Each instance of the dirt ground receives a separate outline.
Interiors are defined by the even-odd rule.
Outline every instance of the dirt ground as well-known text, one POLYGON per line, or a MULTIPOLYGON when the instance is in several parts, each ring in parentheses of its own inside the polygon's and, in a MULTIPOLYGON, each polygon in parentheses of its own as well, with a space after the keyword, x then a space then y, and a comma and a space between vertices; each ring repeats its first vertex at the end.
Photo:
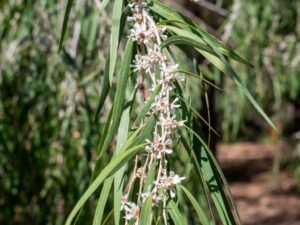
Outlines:
POLYGON ((236 201, 242 221, 244 225, 300 225, 300 194, 290 172, 285 170, 274 174, 274 159, 278 159, 281 154, 281 162, 284 162, 290 156, 288 147, 281 145, 242 143, 227 145, 218 145, 218 159, 230 184, 231 190, 236 201))

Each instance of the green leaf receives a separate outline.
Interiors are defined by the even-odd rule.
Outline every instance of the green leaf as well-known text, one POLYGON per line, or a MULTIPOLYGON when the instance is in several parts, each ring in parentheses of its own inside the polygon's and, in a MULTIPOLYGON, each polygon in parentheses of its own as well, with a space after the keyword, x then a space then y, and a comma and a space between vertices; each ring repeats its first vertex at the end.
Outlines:
MULTIPOLYGON (((114 105, 112 105, 112 106, 109 113, 107 120, 105 124, 104 131, 103 129, 102 134, 98 147, 98 149, 102 149, 103 146, 107 136, 109 132, 109 129, 111 125, 112 118, 114 105)), ((100 153, 98 152, 97 152, 98 154, 100 153)))
MULTIPOLYGON (((119 209, 121 204, 122 188, 122 178, 124 171, 124 165, 123 168, 119 169, 116 173, 114 177, 115 178, 111 177, 105 180, 99 199, 97 205, 96 211, 94 215, 93 225, 96 225, 101 224, 104 210, 108 197, 110 191, 111 193, 111 187, 114 180, 114 208, 115 208, 119 209)), ((116 150, 114 153, 113 160, 121 151, 122 153, 122 148, 127 139, 129 125, 130 107, 128 107, 124 112, 121 119, 118 135, 117 141, 116 150)), ((114 210, 115 220, 116 221, 119 221, 120 210, 114 210)), ((115 225, 119 223, 115 222, 115 225)))
POLYGON ((168 213, 169 213, 175 225, 182 225, 186 224, 181 213, 178 208, 176 204, 173 200, 170 200, 167 206, 168 213))
MULTIPOLYGON (((123 177, 125 170, 125 165, 118 171, 117 171, 114 177, 114 225, 118 225, 120 221, 120 214, 121 202, 123 187, 123 177)), ((117 143, 116 148, 115 155, 119 155, 124 149, 124 145, 126 144, 128 136, 128 132, 130 119, 130 112, 131 108, 129 106, 123 113, 120 124, 117 139, 117 143)), ((134 99, 135 95, 133 95, 134 99)))
POLYGON ((98 119, 103 106, 110 89, 109 80, 109 64, 110 60, 108 59, 106 62, 106 63, 103 75, 102 87, 98 103, 97 107, 93 120, 94 122, 98 119))
POLYGON ((115 210, 111 210, 107 215, 102 224, 100 225, 105 225, 109 224, 110 220, 110 218, 113 214, 113 211, 115 210))
POLYGON ((142 206, 141 212, 140 221, 139 225, 149 225, 153 222, 151 221, 152 205, 152 196, 150 195, 145 201, 142 206))
POLYGON ((201 80, 209 85, 210 85, 220 91, 222 91, 224 90, 214 84, 208 80, 198 75, 188 71, 180 70, 177 72, 182 73, 183 73, 194 77, 201 80))
POLYGON ((129 72, 133 54, 133 48, 134 44, 132 40, 133 39, 129 39, 126 46, 124 55, 124 59, 122 63, 120 71, 120 75, 118 78, 117 84, 117 88, 113 104, 114 104, 111 127, 110 128, 106 139, 101 149, 98 148, 97 152, 98 152, 100 158, 102 153, 106 151, 107 149, 111 144, 111 142, 118 128, 122 114, 124 106, 125 98, 125 94, 129 72))
MULTIPOLYGON (((163 42, 161 44, 161 48, 163 48, 167 47, 171 45, 186 45, 203 50, 204 51, 211 52, 209 53, 215 54, 213 50, 203 41, 202 40, 198 38, 198 36, 192 33, 190 33, 191 37, 181 36, 172 36, 167 39, 163 42), (197 41, 195 40, 196 38, 197 40, 197 41), (201 40, 201 42, 199 41, 201 40)), ((177 32, 175 33, 180 33, 182 30, 172 26, 163 26, 165 27, 172 31, 177 32)))
POLYGON ((134 127, 138 126, 145 117, 151 107, 152 103, 154 102, 155 98, 159 92, 161 88, 161 85, 158 85, 155 89, 151 94, 146 103, 143 107, 141 111, 137 117, 133 124, 133 128, 134 127))
POLYGON ((97 189, 103 182, 105 179, 115 174, 116 170, 117 171, 133 157, 140 149, 146 145, 147 144, 142 144, 137 146, 136 146, 129 149, 122 153, 109 163, 100 173, 87 189, 76 204, 69 215, 65 224, 70 225, 78 212, 88 199, 97 189))
POLYGON ((247 98, 254 107, 261 115, 273 129, 277 131, 277 129, 271 120, 265 113, 255 100, 251 94, 242 82, 241 80, 235 71, 232 67, 225 59, 222 55, 218 48, 211 42, 211 38, 204 37, 204 40, 200 38, 200 37, 189 31, 170 26, 166 27, 171 30, 177 34, 186 38, 191 38, 200 45, 203 44, 203 41, 207 42, 209 45, 214 51, 214 53, 211 53, 205 50, 201 50, 200 48, 196 48, 197 51, 201 54, 217 68, 224 73, 228 75, 235 81, 237 85, 242 91, 247 98))
POLYGON ((151 190, 152 185, 153 187, 153 183, 155 179, 156 166, 157 166, 155 162, 153 163, 152 164, 148 172, 147 177, 145 181, 144 190, 143 192, 150 192, 151 190))
POLYGON ((152 132, 154 128, 154 124, 155 124, 157 117, 155 113, 154 115, 150 115, 152 116, 147 120, 145 125, 141 131, 139 136, 130 144, 130 146, 135 145, 137 145, 144 142, 145 139, 149 139, 152 135, 152 132))
MULTIPOLYGON (((181 141, 181 142, 186 149, 190 154, 195 164, 198 171, 201 183, 199 183, 203 186, 205 193, 205 195, 213 221, 215 221, 214 215, 212 209, 211 202, 209 196, 209 192, 207 186, 208 185, 204 185, 205 183, 202 173, 201 168, 201 166, 199 162, 200 161, 200 157, 196 157, 194 149, 191 147, 190 143, 185 136, 182 131, 180 131, 181 141)), ((214 222, 213 224, 215 224, 214 222)))
POLYGON ((105 180, 105 181, 101 192, 98 201, 95 213, 94 212, 93 225, 96 225, 101 224, 102 220, 103 214, 105 207, 113 181, 113 177, 111 177, 105 180))
POLYGON ((186 188, 181 185, 180 185, 177 187, 181 188, 186 195, 188 197, 196 211, 199 218, 202 224, 203 225, 210 225, 209 221, 206 215, 206 214, 197 201, 194 197, 186 188))
POLYGON ((61 36, 60 38, 58 51, 59 53, 62 48, 63 43, 65 36, 67 28, 67 26, 68 22, 71 9, 73 4, 73 0, 68 0, 66 9, 64 17, 62 29, 61 34, 61 36))
POLYGON ((235 81, 237 85, 248 99, 250 102, 259 113, 266 121, 275 131, 279 131, 271 120, 259 105, 249 91, 242 82, 241 80, 235 71, 232 67, 226 60, 222 60, 219 58, 206 52, 201 51, 199 50, 203 56, 207 58, 212 64, 216 66, 219 70, 228 75, 235 81))
MULTIPOLYGON (((88 21, 88 27, 87 25, 89 31, 87 32, 88 36, 87 38, 88 38, 86 49, 88 55, 91 56, 92 51, 94 50, 94 46, 96 45, 96 40, 98 35, 99 27, 99 14, 95 11, 93 10, 92 14, 91 12, 91 17, 88 21)), ((83 25, 84 27, 84 24, 83 25)))
POLYGON ((166 19, 165 23, 177 23, 182 29, 189 31, 193 31, 190 33, 196 33, 207 38, 211 40, 214 45, 219 48, 221 52, 225 55, 246 65, 253 67, 253 65, 246 60, 241 57, 233 51, 227 46, 222 42, 211 35, 198 25, 194 23, 189 19, 182 15, 180 13, 157 0, 152 0, 153 4, 149 6, 153 13, 157 14, 166 19))
POLYGON ((201 169, 202 176, 203 175, 219 214, 222 220, 223 224, 236 224, 231 209, 228 204, 226 196, 225 196, 221 182, 223 183, 228 195, 230 201, 239 224, 241 223, 238 211, 229 188, 229 186, 223 173, 215 158, 204 141, 192 128, 186 127, 188 131, 194 135, 195 139, 199 141, 200 145, 196 142, 194 149, 195 153, 201 154, 197 157, 200 161, 201 169))
POLYGON ((177 97, 181 100, 191 109, 194 114, 196 114, 196 116, 200 118, 205 124, 206 125, 207 125, 209 129, 215 133, 218 137, 220 137, 219 133, 201 116, 197 110, 193 108, 191 104, 187 102, 187 100, 182 97, 181 96, 177 94, 177 97))
POLYGON ((122 14, 122 10, 123 0, 116 0, 114 4, 113 12, 112 17, 111 40, 110 38, 110 55, 109 74, 109 82, 111 86, 112 84, 113 75, 114 73, 116 64, 118 48, 119 43, 120 31, 120 27, 122 14))
POLYGON ((104 11, 108 4, 110 0, 103 0, 100 4, 98 9, 98 13, 99 15, 104 11))

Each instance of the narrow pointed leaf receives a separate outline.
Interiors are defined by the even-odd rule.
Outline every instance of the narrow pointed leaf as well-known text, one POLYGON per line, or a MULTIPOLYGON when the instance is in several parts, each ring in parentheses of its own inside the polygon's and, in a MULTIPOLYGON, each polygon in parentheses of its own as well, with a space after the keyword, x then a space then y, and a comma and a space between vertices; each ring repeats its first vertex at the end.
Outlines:
POLYGON ((208 80, 198 75, 188 71, 181 70, 177 72, 182 73, 183 73, 194 77, 201 80, 211 86, 215 88, 220 91, 222 91, 224 90, 214 84, 208 80))
POLYGON ((181 188, 186 195, 188 197, 197 213, 198 216, 202 224, 203 225, 210 225, 210 223, 207 217, 205 212, 204 211, 201 207, 197 200, 194 197, 186 188, 181 185, 179 187, 181 188))
POLYGON ((146 103, 143 107, 141 111, 136 119, 133 124, 133 127, 135 127, 139 125, 149 111, 149 110, 151 107, 155 99, 155 98, 160 90, 161 89, 161 85, 158 85, 155 89, 151 94, 146 103))
POLYGON ((175 10, 171 8, 157 0, 152 0, 153 4, 149 6, 152 11, 157 14, 166 19, 165 23, 177 23, 181 28, 206 37, 210 39, 220 50, 223 54, 248 66, 253 67, 253 65, 246 60, 241 57, 222 42, 211 35, 198 25, 193 22, 192 21, 175 10))
MULTIPOLYGON (((114 225, 118 225, 120 221, 120 214, 121 202, 123 187, 123 177, 125 170, 126 165, 124 165, 120 170, 116 172, 114 179, 114 225)), ((130 119, 130 112, 131 108, 129 106, 123 113, 120 124, 117 138, 117 142, 115 154, 116 156, 120 154, 124 149, 124 145, 126 144, 128 136, 128 132, 130 119)), ((133 95, 134 99, 135 95, 133 95)))
POLYGON ((118 47, 120 34, 120 27, 122 14, 122 10, 123 0, 116 0, 115 2, 114 0, 114 5, 112 17, 111 40, 110 38, 110 55, 109 74, 109 82, 111 86, 112 84, 113 75, 114 73, 116 64, 118 47))
POLYGON ((85 204, 88 199, 97 189, 103 182, 105 179, 112 175, 125 164, 131 159, 133 158, 133 156, 146 144, 142 144, 137 146, 136 146, 129 149, 122 153, 107 165, 96 178, 91 184, 81 197, 74 207, 69 215, 65 224, 67 225, 71 225, 72 222, 76 215, 84 204, 85 204))
MULTIPOLYGON (((201 44, 200 42, 195 40, 195 38, 192 38, 193 36, 197 38, 197 35, 192 35, 192 37, 178 36, 174 36, 170 37, 163 42, 162 41, 161 48, 169 47, 167 46, 174 45, 186 45, 203 50, 204 51, 210 52, 211 54, 215 54, 214 51, 203 41, 201 44)), ((179 29, 175 27, 169 26, 164 26, 170 30, 178 31, 179 29)))
POLYGON ((226 61, 217 47, 212 43, 210 38, 204 37, 204 39, 202 39, 195 34, 189 31, 181 29, 171 26, 167 26, 167 28, 179 35, 189 39, 191 38, 195 41, 200 45, 202 45, 203 41, 207 42, 209 45, 214 51, 214 54, 196 47, 195 49, 200 53, 217 68, 225 74, 231 77, 236 83, 253 106, 273 129, 277 131, 276 127, 271 120, 262 109, 255 100, 251 94, 242 82, 237 74, 230 64, 226 61))
POLYGON ((111 178, 106 179, 103 186, 97 205, 96 210, 94 214, 93 223, 93 225, 96 225, 101 224, 102 220, 103 214, 105 207, 113 181, 113 177, 109 177, 111 178))
POLYGON ((214 190, 218 190, 219 192, 214 191, 214 196, 215 198, 214 203, 220 205, 219 211, 220 209, 221 214, 229 214, 223 218, 225 220, 229 218, 233 219, 233 216, 230 216, 231 212, 230 207, 227 207, 227 201, 225 195, 221 194, 223 189, 220 181, 224 184, 224 187, 227 193, 235 215, 238 220, 238 224, 241 224, 241 222, 237 208, 232 196, 229 186, 223 173, 217 161, 212 153, 209 148, 204 141, 192 128, 186 127, 188 131, 192 133, 197 140, 201 143, 200 149, 194 149, 194 151, 201 154, 200 158, 198 157, 201 161, 200 162, 202 172, 205 179, 211 187, 210 191, 214 190), (214 174, 215 179, 211 179, 211 174, 214 174), (224 211, 224 207, 227 208, 228 212, 224 211), (223 198, 223 202, 219 200, 223 198), (203 168, 204 164, 207 167, 203 168))
POLYGON ((181 213, 178 208, 176 204, 173 200, 170 200, 167 206, 168 214, 169 212, 170 216, 172 219, 175 225, 184 225, 186 224, 181 213))
POLYGON ((230 64, 225 61, 223 61, 217 57, 213 55, 206 52, 201 51, 201 54, 205 57, 214 65, 221 71, 228 75, 233 79, 244 94, 248 99, 250 102, 258 112, 266 121, 275 131, 279 131, 278 130, 272 121, 263 110, 256 101, 252 95, 249 91, 241 81, 239 77, 235 71, 231 66, 230 64))
POLYGON ((130 70, 130 65, 132 60, 133 50, 133 44, 134 46, 132 39, 129 39, 126 46, 124 55, 124 59, 122 63, 120 71, 120 75, 118 78, 117 84, 117 88, 114 100, 114 108, 112 118, 112 123, 109 132, 105 141, 102 147, 102 148, 97 150, 98 153, 101 157, 101 153, 105 152, 110 145, 113 138, 118 128, 123 110, 124 106, 125 98, 125 94, 127 83, 128 77, 130 70))
POLYGON ((58 53, 62 49, 63 43, 65 36, 67 28, 70 12, 73 4, 73 0, 68 0, 67 5, 65 12, 62 28, 61 35, 59 43, 58 53))
POLYGON ((93 120, 94 122, 98 119, 103 106, 110 89, 109 80, 109 64, 110 60, 108 59, 106 63, 103 75, 102 83, 102 87, 98 103, 97 107, 93 120))
POLYGON ((139 225, 150 225, 151 223, 151 219, 152 203, 152 196, 150 195, 145 201, 142 206, 141 212, 140 221, 139 225))

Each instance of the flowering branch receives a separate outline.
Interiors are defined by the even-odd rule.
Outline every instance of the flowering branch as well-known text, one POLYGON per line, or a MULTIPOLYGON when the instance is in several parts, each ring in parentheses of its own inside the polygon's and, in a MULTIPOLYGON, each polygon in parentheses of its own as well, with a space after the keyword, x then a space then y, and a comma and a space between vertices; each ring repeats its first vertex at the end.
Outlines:
MULTIPOLYGON (((149 12, 147 5, 143 0, 135 0, 129 5, 133 13, 132 17, 128 17, 128 21, 133 24, 130 35, 137 43, 140 47, 140 51, 136 56, 132 66, 135 72, 139 73, 142 78, 143 83, 145 79, 144 76, 149 77, 151 81, 151 86, 148 90, 151 94, 160 84, 162 88, 155 98, 148 115, 158 113, 158 119, 154 127, 153 136, 153 140, 146 140, 148 144, 144 149, 147 153, 147 157, 143 165, 137 171, 137 175, 140 179, 138 198, 136 203, 128 201, 128 195, 129 191, 123 199, 121 210, 125 210, 125 215, 126 225, 130 220, 134 220, 134 224, 139 224, 140 209, 146 198, 151 197, 153 205, 152 211, 162 201, 162 216, 165 224, 167 224, 166 207, 166 203, 169 197, 174 198, 176 195, 175 188, 177 184, 180 184, 184 177, 180 177, 172 171, 168 171, 167 166, 168 162, 166 156, 173 153, 173 145, 172 138, 177 128, 184 125, 184 121, 178 121, 176 118, 176 109, 180 107, 177 98, 173 99, 172 93, 174 81, 183 81, 184 79, 178 72, 178 64, 174 65, 169 61, 160 47, 161 42, 168 37, 164 34, 165 29, 157 26, 149 12), (155 179, 149 187, 144 187, 147 175, 152 165, 158 165, 158 168, 155 179)), ((146 101, 148 96, 144 96, 146 101)))

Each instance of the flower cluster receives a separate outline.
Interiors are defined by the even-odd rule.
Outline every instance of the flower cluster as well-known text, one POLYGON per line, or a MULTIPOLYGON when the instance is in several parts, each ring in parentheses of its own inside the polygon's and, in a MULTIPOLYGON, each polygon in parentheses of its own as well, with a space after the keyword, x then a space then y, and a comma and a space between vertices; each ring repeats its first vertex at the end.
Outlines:
MULTIPOLYGON (((165 205, 168 198, 174 198, 176 194, 176 185, 181 183, 185 178, 178 175, 172 171, 168 173, 167 164, 167 155, 172 155, 174 144, 172 140, 173 135, 179 127, 183 126, 185 121, 178 121, 176 117, 176 111, 180 106, 178 98, 173 98, 172 88, 173 89, 174 82, 180 82, 184 80, 183 76, 178 71, 179 64, 173 64, 168 60, 160 46, 161 42, 166 38, 165 29, 157 26, 149 12, 147 5, 143 0, 134 0, 128 5, 132 9, 133 15, 127 19, 132 25, 129 37, 136 41, 140 48, 138 53, 133 61, 132 69, 142 77, 142 81, 147 80, 145 77, 151 81, 149 92, 151 92, 160 85, 160 91, 155 98, 149 113, 150 115, 154 113, 158 114, 158 119, 155 125, 152 140, 146 140, 148 145, 145 148, 147 154, 147 158, 142 167, 134 171, 134 177, 140 179, 140 189, 137 203, 128 202, 128 198, 130 190, 123 197, 122 209, 125 213, 125 219, 128 221, 134 219, 134 224, 138 224, 139 218, 139 210, 143 202, 147 197, 151 196, 153 205, 157 205, 160 201, 165 205), (158 165, 156 176, 150 187, 144 187, 147 173, 152 165, 158 165)), ((164 220, 166 223, 165 207, 163 207, 164 220)))
POLYGON ((170 190, 170 194, 173 199, 176 195, 175 190, 176 185, 181 183, 181 181, 185 179, 184 177, 180 177, 172 171, 170 171, 168 177, 166 174, 161 177, 157 183, 158 187, 160 187, 166 190, 170 190))

